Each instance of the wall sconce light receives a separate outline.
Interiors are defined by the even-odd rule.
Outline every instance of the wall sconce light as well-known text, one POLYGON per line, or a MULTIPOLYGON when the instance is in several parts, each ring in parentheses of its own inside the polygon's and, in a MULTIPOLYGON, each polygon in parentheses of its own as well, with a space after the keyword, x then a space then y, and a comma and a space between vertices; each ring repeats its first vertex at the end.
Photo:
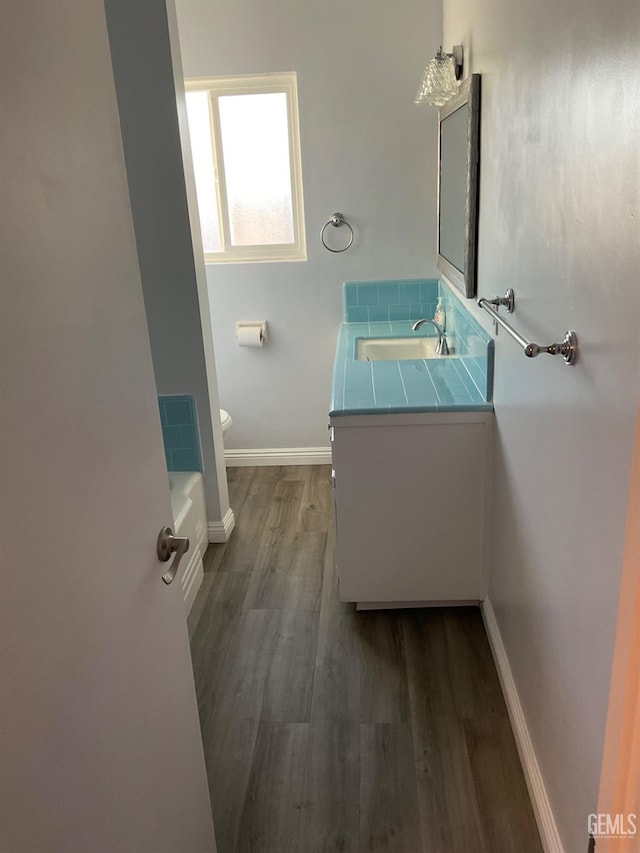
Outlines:
POLYGON ((444 53, 441 45, 434 58, 430 60, 425 68, 414 102, 418 104, 427 104, 437 106, 442 106, 456 94, 463 69, 463 45, 454 45, 451 53, 444 53))

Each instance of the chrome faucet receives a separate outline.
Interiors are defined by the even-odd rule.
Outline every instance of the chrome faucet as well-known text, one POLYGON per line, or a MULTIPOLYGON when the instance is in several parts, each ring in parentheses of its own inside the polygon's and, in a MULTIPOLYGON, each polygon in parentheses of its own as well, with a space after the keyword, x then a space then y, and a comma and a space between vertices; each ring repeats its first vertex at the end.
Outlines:
POLYGON ((435 328, 438 334, 438 340, 436 345, 435 352, 438 355, 449 355, 449 349, 443 328, 433 319, 424 318, 415 322, 412 326, 412 330, 416 331, 424 324, 429 323, 435 328))

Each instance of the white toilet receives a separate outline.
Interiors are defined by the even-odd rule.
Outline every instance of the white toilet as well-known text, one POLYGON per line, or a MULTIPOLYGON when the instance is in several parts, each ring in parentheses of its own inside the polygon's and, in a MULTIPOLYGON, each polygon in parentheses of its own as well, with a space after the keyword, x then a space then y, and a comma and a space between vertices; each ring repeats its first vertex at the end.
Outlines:
POLYGON ((228 412, 220 408, 220 414, 222 430, 223 434, 232 426, 232 419, 228 412))

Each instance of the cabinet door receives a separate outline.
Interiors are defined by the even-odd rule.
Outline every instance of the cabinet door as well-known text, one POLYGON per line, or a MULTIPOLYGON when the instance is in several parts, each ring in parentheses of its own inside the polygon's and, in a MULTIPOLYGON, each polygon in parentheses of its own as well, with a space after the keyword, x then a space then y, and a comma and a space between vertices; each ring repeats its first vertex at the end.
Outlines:
POLYGON ((336 427, 333 447, 336 476, 337 551, 341 598, 346 601, 389 602, 478 600, 486 595, 484 563, 485 531, 485 475, 488 425, 484 422, 454 423, 392 426, 336 427))

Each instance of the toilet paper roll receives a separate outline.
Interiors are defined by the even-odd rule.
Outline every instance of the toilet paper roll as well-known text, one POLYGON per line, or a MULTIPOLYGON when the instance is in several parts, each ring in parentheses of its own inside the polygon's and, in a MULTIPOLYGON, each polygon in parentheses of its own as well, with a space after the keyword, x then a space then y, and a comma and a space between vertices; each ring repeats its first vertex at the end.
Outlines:
POLYGON ((236 339, 239 346, 246 347, 262 347, 266 340, 266 322, 238 322, 236 325, 236 339))

